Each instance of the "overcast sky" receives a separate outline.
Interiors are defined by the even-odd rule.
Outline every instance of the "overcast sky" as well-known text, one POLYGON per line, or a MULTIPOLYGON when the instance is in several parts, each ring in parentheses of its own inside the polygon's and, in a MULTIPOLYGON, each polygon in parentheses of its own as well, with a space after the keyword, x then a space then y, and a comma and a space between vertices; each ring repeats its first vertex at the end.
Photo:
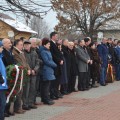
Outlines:
MULTIPOLYGON (((48 12, 46 16, 44 16, 44 20, 48 23, 48 25, 52 31, 53 29, 58 22, 57 18, 56 18, 56 13, 52 10, 48 12)), ((10 13, 8 11, 7 12, 4 12, 2 11, 3 13, 10 15, 12 17, 20 21, 20 22, 23 22, 23 20, 19 16, 17 16, 14 13, 11 12, 10 13)), ((50 3, 50 0, 34 0, 34 1, 37 1, 36 3, 48 4, 47 3, 50 3), (38 1, 40 1, 38 2, 38 1)), ((6 2, 4 0, 0 0, 1 2, 0 2, 0 5, 3 5, 3 6, 6 5, 6 2)), ((26 3, 28 0, 24 0, 26 3)), ((48 8, 43 8, 43 11, 44 9, 48 9, 48 8)))
POLYGON ((53 29, 58 22, 57 18, 56 17, 56 13, 52 10, 49 12, 48 13, 45 17, 44 20, 47 22, 51 29, 53 29))

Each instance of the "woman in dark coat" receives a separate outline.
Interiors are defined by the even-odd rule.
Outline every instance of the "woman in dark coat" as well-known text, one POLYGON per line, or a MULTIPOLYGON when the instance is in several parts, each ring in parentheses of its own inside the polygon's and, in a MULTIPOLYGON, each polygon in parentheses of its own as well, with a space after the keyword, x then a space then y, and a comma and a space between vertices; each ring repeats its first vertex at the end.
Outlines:
POLYGON ((93 61, 93 65, 92 63, 90 67, 92 82, 92 87, 98 87, 95 83, 95 81, 98 81, 99 83, 100 75, 100 66, 101 62, 99 57, 98 52, 97 50, 94 42, 92 42, 92 44, 91 42, 89 46, 90 48, 91 56, 93 61))
POLYGON ((51 100, 49 95, 50 91, 50 83, 51 81, 56 79, 54 73, 54 68, 58 67, 57 66, 55 62, 53 61, 51 53, 49 49, 50 49, 50 42, 48 38, 43 38, 42 42, 42 46, 44 47, 41 47, 40 52, 43 62, 42 77, 41 93, 41 98, 43 103, 46 104, 51 105, 55 103, 51 100))
POLYGON ((63 60, 64 61, 62 66, 61 64, 61 77, 60 88, 60 92, 65 95, 65 94, 69 94, 67 93, 67 89, 68 85, 67 87, 68 82, 67 73, 66 62, 65 58, 63 54, 62 47, 60 43, 57 43, 58 48, 60 51, 62 55, 63 60))

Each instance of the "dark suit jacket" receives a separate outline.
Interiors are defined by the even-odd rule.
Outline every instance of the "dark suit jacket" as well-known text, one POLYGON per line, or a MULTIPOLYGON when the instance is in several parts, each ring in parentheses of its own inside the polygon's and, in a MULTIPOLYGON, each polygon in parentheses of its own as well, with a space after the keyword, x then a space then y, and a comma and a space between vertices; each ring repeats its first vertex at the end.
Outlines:
POLYGON ((71 61, 71 57, 70 52, 68 48, 69 47, 67 47, 63 45, 62 44, 62 49, 64 57, 66 61, 67 75, 69 80, 70 75, 71 61))
POLYGON ((62 55, 56 44, 52 41, 50 41, 50 49, 54 62, 58 65, 59 65, 61 60, 63 60, 62 55))
POLYGON ((53 61, 57 64, 57 68, 55 70, 55 75, 60 75, 61 74, 60 61, 63 60, 62 54, 61 53, 56 44, 52 41, 50 41, 50 51, 52 55, 53 59, 53 61))
POLYGON ((112 45, 108 43, 107 44, 107 48, 108 46, 109 53, 111 56, 111 62, 110 60, 111 64, 113 64, 114 66, 115 62, 115 53, 113 45, 112 45))
POLYGON ((3 55, 2 59, 5 66, 11 65, 16 63, 15 62, 15 61, 11 51, 7 51, 6 49, 3 49, 3 53, 2 51, 3 55))
POLYGON ((108 45, 103 44, 99 44, 101 45, 98 45, 97 49, 98 47, 98 53, 102 63, 101 66, 103 67, 107 67, 108 65, 108 56, 109 52, 107 46, 108 45))

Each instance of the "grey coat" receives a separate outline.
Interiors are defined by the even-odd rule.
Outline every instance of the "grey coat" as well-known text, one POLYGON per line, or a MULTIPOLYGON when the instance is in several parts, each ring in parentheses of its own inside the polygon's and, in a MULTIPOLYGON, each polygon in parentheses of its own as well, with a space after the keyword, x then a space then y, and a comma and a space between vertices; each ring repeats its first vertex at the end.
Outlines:
POLYGON ((30 50, 32 51, 28 52, 25 50, 24 49, 24 53, 28 63, 31 69, 31 70, 35 70, 36 74, 38 71, 40 66, 39 65, 40 61, 37 54, 35 50, 30 50))
POLYGON ((76 55, 77 59, 78 67, 79 72, 88 72, 88 65, 87 61, 90 60, 90 57, 88 53, 87 54, 87 50, 80 46, 79 46, 75 49, 76 51, 76 55))

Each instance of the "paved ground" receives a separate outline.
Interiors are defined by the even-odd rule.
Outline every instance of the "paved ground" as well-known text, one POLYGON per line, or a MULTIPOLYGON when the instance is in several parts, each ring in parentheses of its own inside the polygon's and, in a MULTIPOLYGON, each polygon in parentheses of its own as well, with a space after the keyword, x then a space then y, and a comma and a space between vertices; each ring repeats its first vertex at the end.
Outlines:
POLYGON ((64 97, 63 99, 58 100, 54 101, 56 102, 56 104, 52 106, 42 105, 38 106, 38 109, 32 110, 29 111, 22 115, 20 115, 16 114, 14 117, 6 118, 5 120, 46 120, 120 120, 120 81, 116 81, 116 82, 109 84, 106 86, 100 86, 99 88, 95 88, 91 89, 88 91, 73 93, 64 97))

